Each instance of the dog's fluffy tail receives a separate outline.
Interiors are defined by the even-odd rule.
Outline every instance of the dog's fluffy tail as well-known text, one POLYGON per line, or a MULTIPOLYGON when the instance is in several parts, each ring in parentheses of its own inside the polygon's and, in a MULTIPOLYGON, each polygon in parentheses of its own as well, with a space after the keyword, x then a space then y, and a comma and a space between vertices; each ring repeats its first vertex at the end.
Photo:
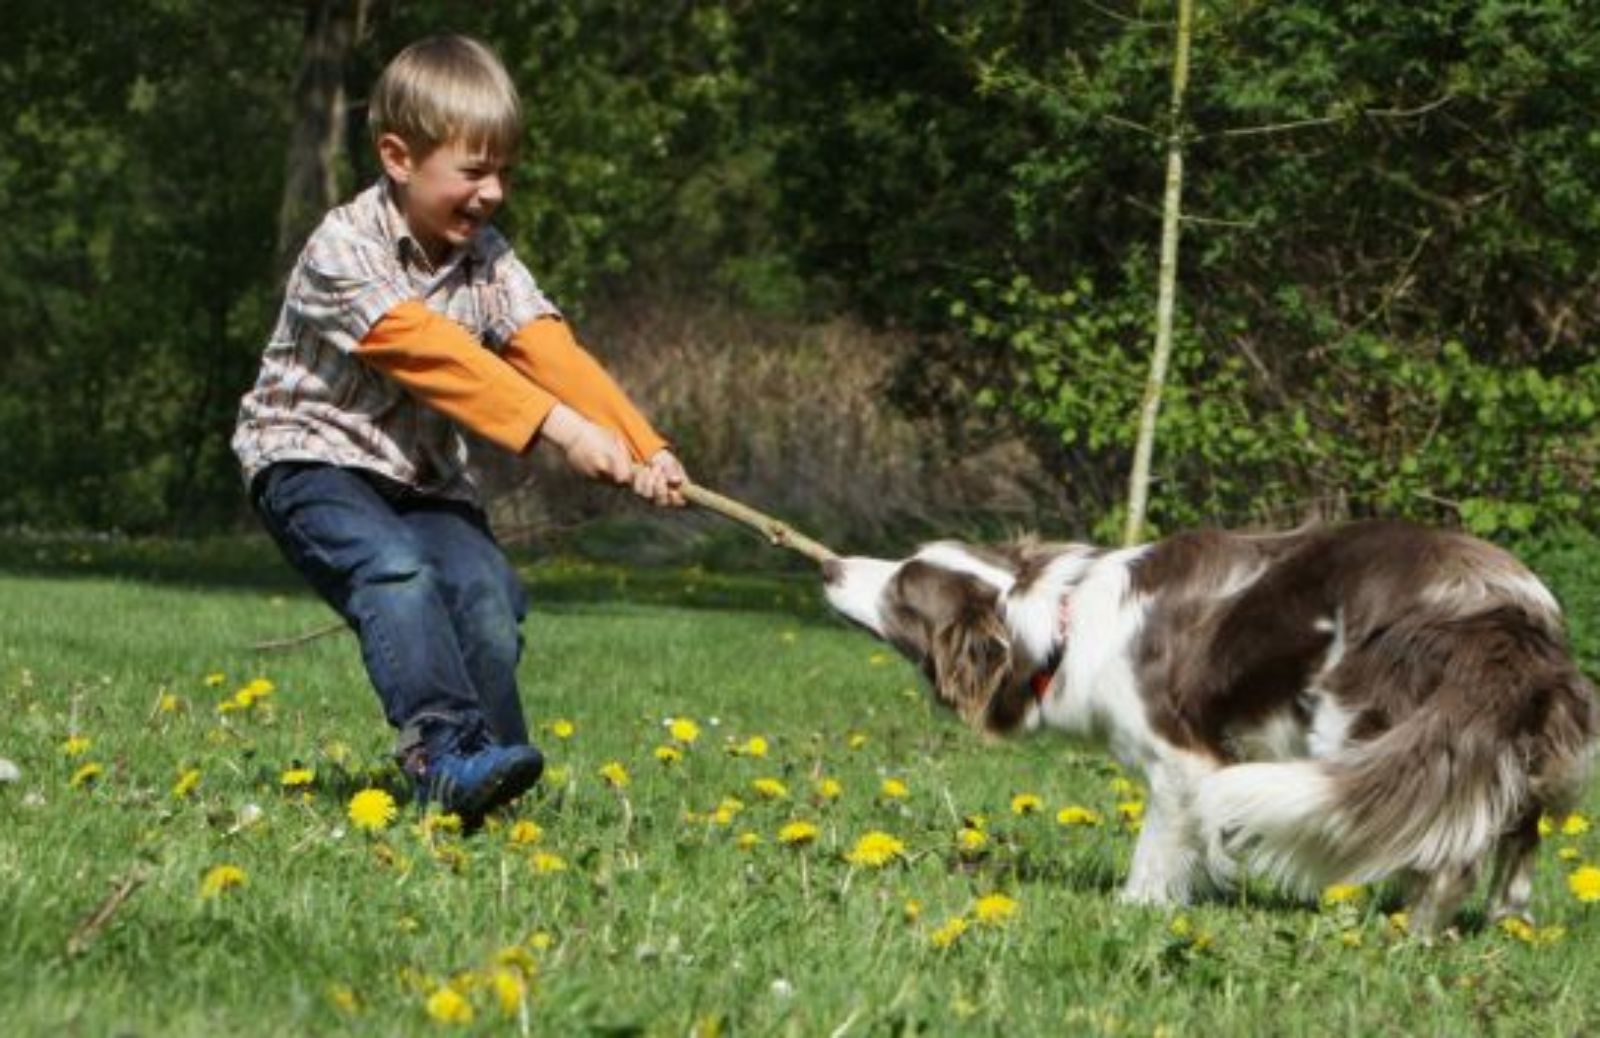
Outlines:
MULTIPOLYGON (((1205 780, 1197 794, 1196 812, 1212 877, 1223 886, 1234 880, 1241 867, 1306 894, 1332 883, 1366 883, 1406 870, 1429 874, 1448 868, 1464 868, 1486 859, 1503 833, 1542 811, 1568 810, 1580 795, 1589 770, 1595 724, 1595 690, 1569 665, 1495 674, 1496 680, 1439 692, 1399 724, 1370 742, 1348 745, 1324 759, 1244 764, 1223 768, 1205 780)), ((1512 664, 1549 661, 1504 660, 1512 664)))

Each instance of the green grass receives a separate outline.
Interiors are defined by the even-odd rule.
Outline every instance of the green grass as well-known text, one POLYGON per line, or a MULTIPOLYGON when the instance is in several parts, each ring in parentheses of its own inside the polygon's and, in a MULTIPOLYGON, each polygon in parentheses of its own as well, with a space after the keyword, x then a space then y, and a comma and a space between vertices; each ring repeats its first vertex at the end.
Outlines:
POLYGON ((462 1033, 609 1034, 1592 1034, 1600 975, 1600 910, 1576 902, 1563 880, 1579 861, 1600 861, 1600 832, 1549 840, 1534 904, 1545 927, 1538 944, 1470 925, 1463 939, 1428 948, 1394 931, 1384 890, 1350 906, 1301 906, 1269 894, 1177 911, 1125 908, 1113 899, 1134 839, 1116 808, 1133 798, 1105 758, 1047 737, 987 746, 928 705, 910 668, 825 614, 807 580, 538 562, 527 569, 535 605, 523 668, 525 701, 554 769, 547 782, 491 830, 469 838, 420 830, 412 809, 377 836, 352 830, 345 804, 368 783, 399 791, 380 714, 347 634, 268 656, 248 650, 252 642, 320 626, 329 614, 294 585, 264 546, 250 540, 180 556, 157 546, 32 542, 0 549, 0 754, 22 768, 22 781, 0 786, 0 990, 6 1034, 401 1034, 453 1029, 429 1019, 428 996, 452 982, 476 1012, 462 1033), (516 946, 533 963, 525 1014, 503 1018, 485 978, 497 956, 516 946), (1018 902, 1008 923, 973 926, 943 950, 930 937, 992 892, 1018 902), (843 856, 870 829, 902 839, 907 855, 882 869, 849 864, 843 856), (657 761, 668 717, 693 718, 701 732, 676 765, 657 761), (143 882, 100 927, 76 932, 117 882, 136 874, 143 882), (276 690, 250 709, 220 714, 216 705, 259 676, 276 690), (201 879, 219 863, 243 869, 245 885, 203 899, 201 879), (797 818, 816 823, 817 842, 798 849, 778 844, 779 828, 797 818), (963 855, 956 836, 970 816, 985 818, 986 847, 963 855), (1105 825, 1064 828, 1055 813, 1070 804, 1100 812, 1105 825), (279 783, 296 763, 316 771, 308 797, 279 783), (513 844, 510 825, 528 819, 543 829, 538 843, 513 844), (631 775, 619 791, 598 775, 613 760, 631 775), (752 783, 777 778, 789 796, 764 801, 752 783), (172 793, 181 770, 201 772, 191 796, 172 793), (757 735, 769 742, 766 757, 730 752, 757 735), (724 826, 713 815, 726 796, 745 803, 724 826), (904 801, 879 796, 886 777, 909 786, 904 801), (815 795, 822 776, 843 786, 833 803, 815 795), (1014 814, 1016 795, 1038 796, 1042 811, 1014 814), (538 853, 559 856, 565 871, 538 873, 538 853), (70 778, 89 761, 104 770, 77 788, 70 778), (62 750, 71 734, 89 740, 80 756, 62 750), (560 719, 576 729, 566 740, 549 730, 560 719))

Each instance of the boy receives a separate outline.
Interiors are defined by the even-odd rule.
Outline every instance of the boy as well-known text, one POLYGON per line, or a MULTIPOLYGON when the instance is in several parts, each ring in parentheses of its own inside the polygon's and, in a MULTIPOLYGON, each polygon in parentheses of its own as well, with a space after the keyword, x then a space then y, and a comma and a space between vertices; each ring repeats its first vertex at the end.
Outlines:
POLYGON ((501 204, 523 125, 516 89, 493 52, 475 40, 451 35, 424 40, 404 49, 381 74, 370 100, 369 125, 384 172, 378 183, 327 216, 307 243, 288 281, 283 307, 254 388, 244 396, 233 441, 257 511, 285 555, 358 634, 365 667, 398 738, 397 754, 421 801, 473 821, 534 785, 543 769, 542 756, 529 742, 515 677, 526 603, 518 578, 488 529, 461 429, 518 454, 547 439, 582 475, 625 485, 659 505, 681 505, 685 472, 662 439, 573 335, 489 220, 501 204))

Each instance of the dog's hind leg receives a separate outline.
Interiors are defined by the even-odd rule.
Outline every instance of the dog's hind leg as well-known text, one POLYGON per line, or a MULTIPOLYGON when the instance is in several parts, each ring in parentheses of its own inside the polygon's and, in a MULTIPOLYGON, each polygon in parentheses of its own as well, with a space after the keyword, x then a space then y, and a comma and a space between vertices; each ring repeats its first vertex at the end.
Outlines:
POLYGON ((1461 905, 1476 885, 1479 867, 1476 862, 1465 865, 1447 866, 1429 875, 1418 876, 1414 887, 1415 899, 1408 907, 1411 932, 1429 938, 1452 923, 1461 905))
POLYGON ((1538 828, 1539 811, 1535 810, 1527 814, 1511 829, 1501 836, 1496 846, 1494 866, 1487 907, 1490 921, 1495 922, 1508 918, 1514 918, 1532 924, 1530 900, 1540 838, 1538 828))

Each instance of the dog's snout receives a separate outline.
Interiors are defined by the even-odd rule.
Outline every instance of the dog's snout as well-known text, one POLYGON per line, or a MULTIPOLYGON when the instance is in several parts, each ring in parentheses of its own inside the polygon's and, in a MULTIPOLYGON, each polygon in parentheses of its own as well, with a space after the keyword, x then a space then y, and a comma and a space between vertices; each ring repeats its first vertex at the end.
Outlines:
POLYGON ((840 559, 834 555, 822 560, 821 569, 824 583, 830 585, 836 585, 843 579, 844 567, 840 559))

